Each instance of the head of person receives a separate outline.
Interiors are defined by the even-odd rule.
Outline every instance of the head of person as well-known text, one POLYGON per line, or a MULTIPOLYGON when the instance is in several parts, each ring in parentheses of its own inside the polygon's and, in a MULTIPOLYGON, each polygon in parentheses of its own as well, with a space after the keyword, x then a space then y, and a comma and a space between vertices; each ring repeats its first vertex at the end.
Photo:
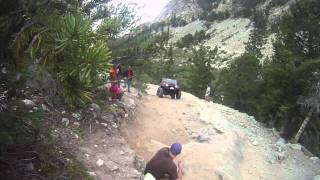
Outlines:
POLYGON ((174 158, 180 154, 182 150, 182 145, 179 143, 173 143, 170 148, 170 154, 172 158, 174 158))

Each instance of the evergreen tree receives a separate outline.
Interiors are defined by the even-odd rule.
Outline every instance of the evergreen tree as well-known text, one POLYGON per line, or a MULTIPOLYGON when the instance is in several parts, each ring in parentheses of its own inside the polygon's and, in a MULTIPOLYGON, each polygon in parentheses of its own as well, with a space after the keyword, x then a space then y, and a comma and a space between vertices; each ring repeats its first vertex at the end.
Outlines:
POLYGON ((266 43, 267 39, 266 40, 267 34, 267 23, 268 15, 267 11, 255 11, 253 17, 254 27, 250 34, 249 39, 249 41, 245 43, 246 47, 245 48, 246 52, 254 55, 258 58, 262 58, 263 56, 261 52, 261 51, 266 43))
POLYGON ((234 108, 239 110, 250 114, 254 114, 256 110, 256 105, 258 101, 259 96, 259 92, 262 81, 261 76, 261 67, 259 63, 259 59, 258 59, 252 54, 245 54, 232 61, 229 67, 223 70, 220 74, 218 84, 218 90, 219 94, 223 96, 223 103, 234 108))
POLYGON ((211 82, 213 77, 212 76, 213 69, 211 65, 218 57, 217 52, 218 54, 218 49, 216 48, 212 50, 208 47, 206 47, 202 45, 197 49, 192 49, 192 56, 190 60, 190 63, 188 73, 186 77, 187 86, 186 89, 193 94, 201 98, 203 98, 206 90, 207 85, 212 83, 211 82))

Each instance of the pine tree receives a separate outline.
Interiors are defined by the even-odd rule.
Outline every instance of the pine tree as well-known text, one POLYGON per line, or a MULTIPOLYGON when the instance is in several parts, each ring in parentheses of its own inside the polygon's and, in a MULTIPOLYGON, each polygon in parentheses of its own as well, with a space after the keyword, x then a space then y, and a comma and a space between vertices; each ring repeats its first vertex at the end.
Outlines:
POLYGON ((216 47, 213 51, 208 47, 206 47, 202 45, 197 49, 192 49, 192 57, 190 60, 189 70, 186 79, 187 77, 187 87, 186 87, 188 91, 197 96, 203 98, 206 90, 207 85, 210 84, 213 78, 212 73, 213 73, 213 69, 211 66, 214 60, 218 59, 217 52, 218 54, 218 50, 216 47))

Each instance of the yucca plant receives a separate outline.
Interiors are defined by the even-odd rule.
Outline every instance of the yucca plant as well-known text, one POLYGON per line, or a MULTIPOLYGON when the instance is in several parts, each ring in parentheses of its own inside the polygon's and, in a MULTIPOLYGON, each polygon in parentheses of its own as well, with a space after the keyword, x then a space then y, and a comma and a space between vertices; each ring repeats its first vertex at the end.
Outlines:
POLYGON ((50 18, 46 18, 46 21, 40 23, 36 23, 19 34, 16 39, 14 48, 19 50, 24 47, 18 44, 23 44, 21 41, 28 42, 27 51, 31 58, 51 71, 63 86, 64 96, 65 102, 72 107, 86 104, 86 103, 90 102, 92 96, 91 92, 101 81, 99 77, 108 73, 111 66, 111 53, 108 48, 106 43, 101 36, 92 31, 92 22, 79 12, 67 12, 62 16, 58 14, 53 14, 50 18))

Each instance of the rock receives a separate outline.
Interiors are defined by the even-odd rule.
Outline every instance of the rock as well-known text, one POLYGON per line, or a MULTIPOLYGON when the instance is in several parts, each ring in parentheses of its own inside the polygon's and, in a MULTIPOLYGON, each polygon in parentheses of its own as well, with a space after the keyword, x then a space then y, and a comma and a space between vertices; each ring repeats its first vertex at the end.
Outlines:
POLYGON ((105 162, 101 159, 98 159, 96 163, 100 168, 104 163, 105 162))
POLYGON ((95 172, 88 172, 90 171, 86 172, 91 176, 94 176, 95 178, 96 174, 95 172))
POLYGON ((300 150, 302 150, 302 146, 299 144, 293 144, 289 143, 288 146, 293 149, 296 150, 302 151, 300 150))
POLYGON ((107 122, 111 122, 113 119, 113 115, 111 114, 107 114, 109 115, 105 115, 101 116, 101 119, 107 122))
POLYGON ((85 154, 87 160, 88 158, 89 160, 90 155, 89 154, 85 154))
POLYGON ((72 113, 72 116, 78 120, 80 120, 81 116, 80 113, 72 113))
POLYGON ((120 155, 124 155, 125 153, 125 152, 121 150, 119 151, 120 155))
POLYGON ((197 139, 195 140, 201 143, 206 142, 207 142, 211 139, 210 138, 207 134, 198 134, 195 139, 197 139))
POLYGON ((75 133, 75 138, 78 139, 80 137, 76 134, 75 133))
POLYGON ((310 160, 315 161, 319 160, 319 158, 317 157, 310 157, 310 160))
POLYGON ((73 125, 78 126, 80 126, 80 123, 78 122, 74 122, 73 125))
POLYGON ((278 152, 280 152, 284 151, 285 147, 286 147, 285 140, 283 138, 279 138, 275 144, 275 146, 278 152))
POLYGON ((50 111, 48 107, 44 104, 41 105, 41 106, 44 111, 50 111))
POLYGON ((101 110, 100 106, 94 103, 93 102, 90 106, 93 110, 99 113, 101 112, 101 110))
POLYGON ((32 101, 28 99, 22 100, 22 102, 28 107, 34 107, 35 105, 36 104, 32 101))
POLYGON ((104 127, 108 127, 108 124, 106 123, 99 123, 104 127))
POLYGON ((97 146, 99 145, 94 145, 95 148, 99 147, 97 146))
POLYGON ((134 178, 139 178, 141 174, 140 172, 135 169, 134 170, 132 176, 134 178))
POLYGON ((279 162, 281 162, 287 158, 288 157, 284 154, 286 153, 281 152, 280 153, 276 153, 276 157, 279 162))
POLYGON ((133 161, 135 169, 142 171, 143 171, 144 167, 144 160, 141 156, 137 155, 135 155, 134 158, 134 163, 133 161))
POLYGON ((66 125, 64 126, 68 126, 70 122, 68 118, 62 118, 62 121, 60 121, 66 125))
POLYGON ((100 114, 101 112, 101 110, 100 106, 94 103, 93 102, 90 106, 90 108, 91 112, 92 110, 93 118, 97 118, 100 114))
POLYGON ((320 175, 317 175, 313 177, 312 180, 320 180, 320 175))
POLYGON ((254 141, 253 140, 252 145, 257 146, 260 144, 256 141, 254 141))
POLYGON ((40 90, 46 100, 47 101, 53 104, 60 104, 62 101, 63 92, 60 84, 56 81, 54 79, 50 73, 43 68, 40 67, 34 63, 28 67, 29 78, 28 78, 26 82, 26 86, 40 90))
POLYGON ((113 167, 109 170, 113 171, 116 171, 120 168, 116 165, 112 166, 113 167))

